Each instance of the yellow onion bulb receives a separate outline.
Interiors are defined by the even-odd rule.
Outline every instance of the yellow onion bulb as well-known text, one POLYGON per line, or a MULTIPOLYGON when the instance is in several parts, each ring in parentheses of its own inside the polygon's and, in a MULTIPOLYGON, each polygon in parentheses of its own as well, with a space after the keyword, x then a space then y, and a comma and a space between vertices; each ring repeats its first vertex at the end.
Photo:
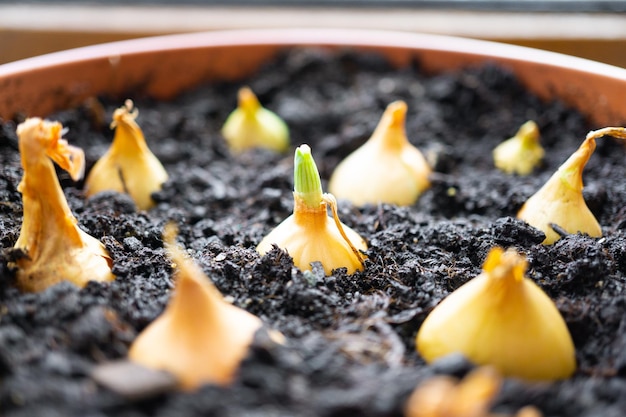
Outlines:
POLYGON ((518 213, 517 217, 544 232, 546 237, 542 243, 551 244, 560 239, 560 235, 555 232, 551 224, 555 224, 569 233, 575 233, 579 232, 586 233, 593 237, 601 237, 602 233, 599 223, 589 209, 583 198, 583 183, 582 176, 584 168, 596 147, 595 139, 586 139, 575 153, 570 156, 538 191, 526 201, 518 213))
POLYGON ((377 127, 369 140, 343 160, 336 168, 329 181, 329 191, 339 199, 345 199, 358 206, 369 204, 386 203, 400 205, 412 205, 430 185, 429 176, 432 170, 421 152, 408 141, 405 130, 407 107, 405 101, 397 101, 388 105, 377 127))
MULTIPOLYGON (((353 247, 344 239, 335 223, 327 214, 326 203, 320 203, 320 210, 295 209, 294 213, 273 229, 257 246, 257 251, 262 255, 268 252, 274 244, 287 251, 293 259, 294 265, 303 270, 311 270, 311 263, 318 261, 322 263, 325 273, 329 276, 334 269, 346 267, 348 275, 363 269, 362 259, 354 253, 353 247)), ((346 225, 342 225, 344 233, 357 250, 363 251, 367 250, 367 246, 359 234, 346 225)))
POLYGON ((327 275, 333 270, 344 266, 349 274, 362 269, 364 257, 360 252, 367 250, 367 246, 361 235, 339 221, 334 196, 322 193, 321 180, 309 146, 303 145, 296 149, 294 161, 294 213, 278 225, 258 244, 257 251, 262 255, 268 252, 275 245, 289 253, 297 267, 303 270, 311 270, 311 262, 321 262, 327 275), (329 217, 327 211, 330 205, 333 217, 329 217))
MULTIPOLYGON (((513 415, 495 414, 490 414, 489 410, 501 387, 503 381, 501 376, 493 367, 483 366, 473 370, 460 380, 447 375, 436 375, 426 380, 415 389, 405 404, 404 417, 513 417, 513 415)), ((542 417, 541 412, 533 406, 525 406, 516 412, 515 417, 542 417)))
POLYGON ((525 259, 513 250, 504 251, 500 248, 493 248, 487 256, 482 273, 459 288, 442 301, 427 317, 418 332, 416 340, 417 350, 428 363, 449 354, 459 352, 478 365, 492 365, 504 375, 530 380, 556 380, 569 377, 576 369, 575 348, 565 322, 551 299, 532 281, 524 276, 527 264, 525 259))
POLYGON ((621 139, 626 139, 626 129, 622 127, 608 127, 589 132, 581 145, 559 168, 539 190, 527 200, 519 211, 517 217, 545 233, 544 244, 552 244, 561 238, 551 225, 556 225, 568 233, 583 233, 593 237, 602 237, 602 230, 600 224, 588 207, 583 197, 583 171, 596 146, 596 139, 605 136, 610 136, 621 139))
POLYGON ((496 167, 506 173, 510 174, 527 175, 531 173, 534 169, 542 160, 544 156, 544 150, 540 143, 540 134, 537 124, 531 120, 523 124, 514 136, 504 141, 494 148, 493 153, 494 163, 496 167))
POLYGON ((103 191, 113 191, 129 194, 139 209, 147 210, 154 206, 153 193, 161 190, 163 183, 168 180, 168 175, 161 163, 148 147, 143 132, 135 120, 138 113, 131 100, 126 100, 125 104, 114 112, 112 125, 115 129, 115 135, 109 150, 98 160, 89 173, 85 183, 85 192, 88 197, 103 191))
POLYGON ((71 146, 62 137, 63 129, 60 123, 47 121, 37 118, 29 118, 18 126, 17 131, 24 175, 17 189, 22 194, 23 206, 23 220, 20 234, 14 247, 23 251, 27 256, 18 259, 12 264, 18 268, 16 274, 17 286, 22 290, 32 292, 41 291, 62 281, 68 281, 80 287, 85 285, 90 281, 110 281, 115 278, 111 271, 112 259, 101 242, 80 229, 70 209, 57 177, 52 160, 68 172, 74 180, 80 179, 84 171, 84 155, 82 149, 71 146))
POLYGON ((231 150, 235 152, 241 152, 253 148, 265 148, 280 152, 286 151, 289 146, 289 130, 286 124, 278 115, 262 106, 256 96, 249 87, 242 87, 238 93, 238 106, 227 118, 222 128, 222 134, 231 150))
POLYGON ((149 368, 168 371, 178 378, 181 389, 192 390, 204 384, 229 385, 234 378, 241 362, 245 357, 257 331, 263 325, 259 318, 227 302, 199 267, 191 260, 175 244, 175 231, 171 227, 165 232, 166 248, 170 257, 176 266, 176 282, 174 292, 164 312, 145 329, 131 345, 128 355, 131 360, 149 368))

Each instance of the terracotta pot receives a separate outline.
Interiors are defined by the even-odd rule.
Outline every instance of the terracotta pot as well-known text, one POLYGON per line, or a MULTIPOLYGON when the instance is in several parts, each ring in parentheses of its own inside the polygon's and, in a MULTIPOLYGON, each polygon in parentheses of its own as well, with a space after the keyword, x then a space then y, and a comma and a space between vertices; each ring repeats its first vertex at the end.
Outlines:
POLYGON ((426 70, 435 72, 486 61, 502 64, 513 70, 528 88, 543 98, 559 98, 588 115, 593 122, 599 125, 619 124, 626 120, 626 70, 587 60, 528 48, 490 42, 433 35, 377 31, 322 29, 226 31, 164 36, 104 44, 45 55, 0 66, 0 118, 10 118, 19 112, 29 116, 40 116, 79 103, 90 95, 99 94, 122 96, 129 90, 139 90, 159 98, 168 98, 183 90, 210 80, 236 79, 250 74, 283 47, 294 45, 321 45, 331 47, 351 47, 381 52, 400 67, 417 58, 426 70))

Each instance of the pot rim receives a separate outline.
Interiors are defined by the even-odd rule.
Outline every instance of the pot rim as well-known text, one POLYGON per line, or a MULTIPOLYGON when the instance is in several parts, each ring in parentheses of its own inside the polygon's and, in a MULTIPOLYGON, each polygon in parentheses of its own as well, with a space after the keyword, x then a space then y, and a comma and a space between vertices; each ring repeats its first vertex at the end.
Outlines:
MULTIPOLYGON (((355 47, 389 52, 391 60, 400 65, 408 63, 417 56, 425 70, 439 71, 480 62, 489 61, 509 66, 529 89, 544 98, 558 97, 581 110, 597 122, 607 123, 602 119, 626 120, 626 106, 623 99, 626 94, 626 69, 586 59, 533 48, 490 41, 442 35, 382 30, 313 28, 297 29, 282 29, 267 29, 226 30, 155 36, 100 44, 51 53, 0 65, 0 91, 4 90, 14 97, 0 104, 0 117, 12 117, 11 111, 29 111, 26 102, 34 100, 34 96, 22 100, 19 95, 23 86, 14 85, 33 82, 33 77, 43 75, 42 71, 59 70, 83 63, 108 62, 113 69, 121 60, 158 53, 175 53, 234 47, 270 48, 258 60, 266 59, 270 50, 297 45, 308 46, 355 47), (593 97, 594 87, 601 97, 593 97), (551 71, 560 75, 549 75, 551 71), (593 105, 585 102, 593 100, 593 105), (599 104, 603 109, 596 109, 599 104), (567 79, 562 79, 564 73, 567 79)), ((83 85, 82 95, 102 93, 102 86, 90 89, 83 85)), ((36 81, 52 92, 52 81, 36 81)), ((156 93, 157 98, 171 96, 173 92, 156 93)), ((88 80, 89 74, 82 74, 83 81, 88 80)), ((244 74, 235 69, 239 77, 244 74)))
POLYGON ((549 64, 554 67, 577 68, 587 72, 597 72, 620 79, 626 80, 626 69, 587 59, 545 50, 493 41, 445 35, 373 29, 304 28, 281 28, 277 29, 247 29, 221 30, 153 36, 97 44, 44 54, 7 63, 0 65, 0 78, 19 72, 76 61, 81 61, 105 57, 169 50, 202 48, 209 46, 248 45, 322 45, 396 47, 417 48, 424 50, 450 51, 478 55, 487 58, 503 58, 549 64))

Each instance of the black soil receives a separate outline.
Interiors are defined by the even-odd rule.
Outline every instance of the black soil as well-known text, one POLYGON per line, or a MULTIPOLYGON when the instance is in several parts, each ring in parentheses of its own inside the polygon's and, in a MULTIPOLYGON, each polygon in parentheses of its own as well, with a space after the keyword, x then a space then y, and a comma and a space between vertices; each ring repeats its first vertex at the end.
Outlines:
MULTIPOLYGON (((511 412, 526 404, 534 404, 548 416, 623 416, 626 409, 626 221, 625 150, 623 144, 609 138, 601 138, 585 172, 585 200, 604 228, 601 240, 570 234, 551 247, 541 245, 543 234, 515 218, 517 210, 580 144, 592 127, 583 116, 557 101, 544 102, 527 92, 506 69, 490 65, 437 75, 423 74, 418 65, 395 71, 379 57, 311 50, 295 50, 279 58, 250 79, 234 84, 209 85, 166 103, 130 93, 140 111, 139 120, 151 148, 168 170, 170 179, 155 197, 158 206, 147 212, 137 211, 127 196, 109 193, 85 200, 81 183, 72 183, 64 173, 59 174, 70 205, 82 228, 105 243, 113 258, 116 280, 109 284, 91 282, 82 290, 64 282, 38 294, 22 294, 12 286, 13 276, 7 265, 20 230, 22 206, 17 187, 22 175, 13 121, 5 121, 0 132, 0 246, 0 415, 11 416, 401 416, 404 399, 419 382, 436 373, 464 375, 472 366, 461 358, 452 358, 427 366, 416 352, 414 338, 424 318, 446 295, 479 273, 487 251, 497 245, 516 248, 529 258, 528 276, 542 287, 555 302, 566 321, 576 345, 578 368, 574 376, 558 383, 531 384, 508 378, 494 405, 496 411, 511 412), (359 208, 340 201, 340 217, 369 242, 367 269, 348 276, 342 269, 327 277, 319 267, 307 274, 294 267, 287 254, 277 249, 262 257, 255 252, 257 242, 292 211, 293 152, 281 155, 259 150, 231 156, 218 130, 234 106, 237 88, 248 83, 265 106, 281 115, 291 127, 293 145, 310 144, 325 184, 338 162, 367 139, 387 104, 400 98, 408 102, 407 136, 434 162, 433 187, 412 207, 382 205, 359 208), (171 266, 164 253, 161 235, 164 224, 173 219, 180 227, 179 241, 226 296, 287 336, 286 346, 276 348, 261 332, 231 387, 206 386, 191 394, 172 391, 133 401, 97 384, 90 375, 97 364, 124 358, 134 337, 162 312, 173 287, 171 266), (494 169, 490 150, 530 118, 540 125, 546 161, 531 177, 508 176, 494 169)), ((85 149, 89 168, 111 143, 110 116, 126 97, 92 100, 84 106, 47 116, 68 126, 68 141, 85 149)))

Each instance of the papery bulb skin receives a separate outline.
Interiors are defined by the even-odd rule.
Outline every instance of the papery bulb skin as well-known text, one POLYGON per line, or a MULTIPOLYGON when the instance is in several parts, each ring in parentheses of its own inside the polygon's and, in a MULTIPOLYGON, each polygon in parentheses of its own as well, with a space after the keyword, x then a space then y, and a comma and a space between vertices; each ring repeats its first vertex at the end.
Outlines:
POLYGON ((481 274, 460 287, 441 302, 428 316, 422 325, 416 338, 417 350, 427 362, 458 351, 478 365, 491 365, 504 375, 535 381, 564 379, 572 375, 576 368, 575 349, 566 324, 552 301, 534 282, 524 276, 527 261, 513 250, 504 251, 500 248, 494 248, 488 255, 481 274))
POLYGON ((532 120, 524 123, 513 137, 506 140, 494 148, 493 153, 494 163, 497 168, 508 174, 516 174, 524 176, 530 174, 542 160, 545 152, 540 143, 540 136, 539 129, 536 123, 532 120))
POLYGON ((250 88, 244 87, 238 91, 238 106, 227 118, 222 128, 222 133, 231 150, 236 153, 253 148, 264 148, 280 152, 286 151, 289 147, 290 142, 289 135, 289 130, 286 124, 278 115, 262 106, 250 88))
POLYGON ((572 234, 579 232, 587 234, 592 237, 602 237, 601 227, 595 217, 589 209, 583 197, 583 181, 582 176, 584 168, 595 148, 595 139, 586 139, 575 153, 571 155, 539 190, 526 201, 516 216, 545 233, 546 237, 542 243, 548 245, 557 241, 560 237, 549 224, 555 224, 567 232, 572 234))
POLYGON ((336 168, 331 177, 329 184, 329 191, 338 198, 348 200, 358 206, 369 204, 386 203, 400 205, 412 205, 430 185, 429 176, 432 170, 421 152, 408 141, 405 130, 407 107, 405 101, 397 101, 388 105, 376 129, 368 141, 343 160, 336 168))
POLYGON ((89 173, 85 183, 85 192, 88 197, 103 191, 113 191, 129 194, 139 210, 147 210, 153 207, 155 203, 150 195, 161 190, 162 186, 168 179, 168 174, 161 163, 148 147, 143 132, 135 120, 138 113, 131 100, 126 100, 125 105, 115 110, 111 127, 115 129, 114 139, 108 151, 98 160, 89 173))
POLYGON ((17 285, 22 291, 37 292, 62 281, 68 281, 82 288, 89 281, 112 281, 115 277, 111 272, 112 260, 102 243, 79 228, 76 219, 71 212, 58 180, 52 160, 56 162, 61 168, 69 172, 74 180, 80 179, 84 171, 84 155, 81 149, 69 145, 61 137, 63 129, 60 123, 47 121, 37 118, 29 118, 18 126, 17 131, 24 175, 17 190, 22 193, 24 215, 21 231, 14 247, 23 251, 27 255, 15 261, 17 285))
POLYGON ((183 251, 175 245, 172 231, 166 237, 168 254, 177 268, 175 289, 164 312, 149 325, 136 339, 131 345, 128 355, 131 360, 149 368, 168 371, 177 377, 183 390, 193 390, 204 384, 229 385, 234 378, 241 362, 245 357, 258 329, 263 325, 259 318, 227 302, 199 267, 185 255, 183 251))
POLYGON ((262 255, 268 252, 274 244, 287 251, 293 259, 295 265, 302 270, 311 270, 311 263, 317 261, 321 262, 327 275, 331 274, 334 269, 345 267, 350 274, 363 269, 363 259, 359 252, 367 250, 367 245, 359 234, 339 221, 328 216, 327 209, 328 196, 322 193, 321 182, 317 168, 311 154, 310 148, 306 145, 296 148, 294 170, 294 213, 272 230, 257 246, 257 251, 262 255))

